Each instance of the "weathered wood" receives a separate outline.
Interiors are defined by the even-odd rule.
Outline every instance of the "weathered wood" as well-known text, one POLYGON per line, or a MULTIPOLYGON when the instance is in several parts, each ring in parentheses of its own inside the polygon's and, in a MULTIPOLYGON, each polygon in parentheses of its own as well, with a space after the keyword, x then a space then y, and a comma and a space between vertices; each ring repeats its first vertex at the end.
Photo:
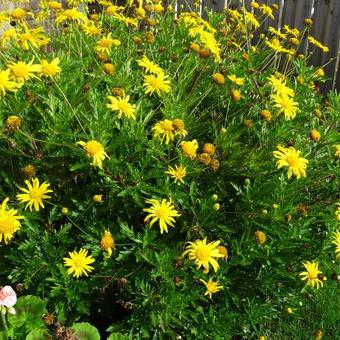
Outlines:
POLYGON ((194 0, 178 0, 177 3, 177 11, 178 15, 183 12, 187 12, 194 11, 195 9, 194 4, 194 0))
MULTIPOLYGON (((324 40, 326 27, 325 22, 327 20, 327 16, 329 12, 329 0, 315 0, 314 12, 313 17, 313 25, 311 35, 322 43, 324 40)), ((311 44, 309 44, 309 51, 313 52, 311 59, 311 63, 314 65, 320 65, 322 61, 322 51, 318 48, 311 44)))
MULTIPOLYGON (((290 27, 294 27, 295 18, 296 10, 297 0, 285 0, 284 3, 283 13, 282 22, 282 27, 285 25, 289 25, 290 27)), ((300 0, 302 1, 304 0, 300 0)))
POLYGON ((307 18, 311 18, 312 16, 312 11, 314 3, 314 1, 312 0, 301 0, 296 2, 296 11, 294 23, 294 27, 300 30, 301 30, 305 27, 304 20, 307 18))
MULTIPOLYGON (((335 70, 337 53, 339 49, 339 33, 340 11, 340 7, 338 4, 338 0, 330 0, 327 16, 326 22, 324 23, 325 27, 323 43, 329 48, 329 53, 323 53, 321 57, 321 64, 326 64, 324 69, 327 75, 331 75, 333 70, 335 70)), ((334 77, 334 73, 332 79, 332 80, 327 82, 324 86, 325 91, 329 90, 332 86, 332 84, 334 77)))

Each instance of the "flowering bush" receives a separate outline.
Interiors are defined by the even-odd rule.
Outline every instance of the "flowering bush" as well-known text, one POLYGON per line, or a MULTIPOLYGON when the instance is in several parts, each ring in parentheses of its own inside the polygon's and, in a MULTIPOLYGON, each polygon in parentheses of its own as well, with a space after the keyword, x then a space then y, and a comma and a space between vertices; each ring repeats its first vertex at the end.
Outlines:
POLYGON ((339 315, 335 315, 339 299, 339 267, 340 243, 337 169, 340 155, 339 128, 340 96, 333 91, 323 98, 318 86, 327 80, 322 69, 308 66, 308 57, 298 53, 305 40, 327 53, 328 48, 309 35, 311 23, 309 19, 303 32, 288 26, 279 31, 270 26, 266 34, 257 35, 266 16, 274 17, 277 6, 270 7, 252 2, 252 11, 227 9, 222 13, 210 13, 207 22, 194 12, 177 15, 171 6, 164 8, 159 1, 133 1, 124 8, 102 0, 103 13, 89 15, 86 8, 77 5, 91 1, 67 0, 69 7, 65 10, 58 1, 40 1, 40 10, 34 13, 18 8, 0 13, 1 22, 12 22, 1 35, 0 101, 0 180, 1 285, 12 284, 19 296, 15 315, 8 315, 8 335, 14 339, 55 337, 61 339, 76 337, 83 339, 116 338, 227 339, 233 337, 282 339, 295 338, 302 323, 302 339, 315 334, 320 338, 323 331, 333 340, 339 332, 339 315))

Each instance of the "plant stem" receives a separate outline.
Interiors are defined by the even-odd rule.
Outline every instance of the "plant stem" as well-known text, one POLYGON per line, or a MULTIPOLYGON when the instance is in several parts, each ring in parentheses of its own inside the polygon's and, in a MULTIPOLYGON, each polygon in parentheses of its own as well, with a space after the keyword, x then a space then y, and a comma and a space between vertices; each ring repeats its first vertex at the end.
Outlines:
POLYGON ((4 327, 5 333, 5 339, 7 340, 8 338, 8 327, 6 317, 4 313, 0 312, 2 321, 4 327))

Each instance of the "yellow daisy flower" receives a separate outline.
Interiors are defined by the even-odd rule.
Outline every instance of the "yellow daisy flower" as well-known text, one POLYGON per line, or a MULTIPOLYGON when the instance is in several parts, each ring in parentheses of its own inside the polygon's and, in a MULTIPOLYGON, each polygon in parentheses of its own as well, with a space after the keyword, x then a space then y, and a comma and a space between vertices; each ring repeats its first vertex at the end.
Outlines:
POLYGON ((3 242, 7 244, 9 240, 13 238, 14 234, 21 226, 21 224, 19 220, 24 219, 24 216, 21 216, 17 215, 17 210, 13 209, 7 209, 7 203, 9 200, 9 198, 5 198, 0 207, 0 242, 4 241, 3 242))
POLYGON ((280 145, 277 145, 278 150, 273 152, 274 157, 278 158, 277 165, 278 169, 284 167, 288 167, 288 179, 294 174, 297 179, 301 177, 306 177, 306 171, 308 162, 309 163, 307 159, 299 157, 301 152, 293 147, 286 148, 280 145))
POLYGON ((243 78, 238 78, 235 74, 231 74, 233 75, 228 76, 228 79, 232 81, 233 84, 240 86, 244 85, 245 81, 245 79, 243 78))
POLYGON ((156 75, 148 75, 144 76, 144 82, 143 86, 145 87, 145 93, 150 95, 154 93, 155 92, 160 96, 162 92, 167 93, 169 93, 171 89, 169 80, 167 80, 167 76, 162 73, 160 73, 156 75))
POLYGON ((107 104, 108 108, 114 111, 118 111, 118 118, 122 118, 122 116, 124 116, 129 119, 136 119, 135 114, 136 105, 130 104, 129 102, 130 96, 126 96, 124 95, 120 97, 109 96, 107 97, 110 101, 112 103, 107 104))
POLYGON ((50 189, 47 188, 51 185, 47 182, 44 182, 40 185, 38 178, 34 178, 25 181, 27 188, 20 188, 24 193, 17 195, 17 199, 22 203, 27 202, 25 209, 29 208, 32 211, 33 206, 36 211, 39 211, 40 207, 44 208, 43 199, 47 199, 52 197, 46 194, 54 192, 50 189))
POLYGON ((102 250, 107 252, 107 256, 106 257, 108 258, 112 256, 112 251, 114 250, 115 246, 115 242, 110 231, 109 230, 105 230, 103 235, 102 236, 100 244, 100 246, 102 250))
POLYGON ((332 243, 336 245, 336 251, 335 249, 336 257, 336 258, 340 258, 340 232, 339 230, 335 232, 334 232, 332 240, 332 243))
POLYGON ((102 162, 105 158, 109 158, 109 157, 106 153, 104 148, 102 144, 95 140, 91 140, 87 142, 81 141, 80 141, 75 144, 81 145, 84 149, 86 153, 86 155, 93 158, 91 165, 96 166, 102 169, 102 162))
POLYGON ((154 130, 154 137, 157 138, 157 136, 162 144, 165 138, 165 144, 169 144, 169 142, 174 140, 175 136, 175 129, 173 125, 173 121, 171 120, 166 119, 156 123, 152 130, 154 130))
POLYGON ((81 248, 78 253, 77 251, 69 252, 69 258, 67 257, 63 258, 65 267, 71 267, 66 271, 69 275, 73 274, 73 278, 74 277, 78 278, 83 275, 88 276, 88 273, 92 271, 94 268, 89 265, 96 261, 95 260, 91 255, 87 256, 88 252, 89 251, 82 248, 81 248))
POLYGON ((221 253, 218 248, 220 241, 216 241, 208 243, 206 237, 202 240, 197 240, 194 242, 188 242, 186 249, 183 253, 184 257, 187 253, 190 260, 194 260, 198 270, 202 265, 204 268, 204 273, 209 273, 209 265, 211 264, 215 272, 219 269, 219 265, 215 258, 220 258, 225 256, 221 253))
POLYGON ((55 58, 50 62, 49 62, 46 60, 41 60, 40 62, 40 66, 39 75, 43 77, 53 77, 61 73, 61 68, 58 66, 60 62, 59 58, 55 58))
POLYGON ((16 63, 12 62, 11 64, 7 65, 11 72, 11 76, 15 81, 19 83, 23 83, 28 80, 32 78, 38 78, 35 73, 38 73, 40 69, 40 65, 37 64, 33 64, 33 60, 28 63, 21 61, 20 61, 16 63))
POLYGON ((208 281, 209 282, 207 282, 202 279, 199 280, 205 285, 205 286, 207 290, 206 291, 204 295, 209 295, 210 300, 212 298, 212 294, 216 293, 222 289, 223 287, 224 286, 219 286, 219 282, 217 280, 216 282, 212 281, 212 280, 211 276, 208 281))
POLYGON ((307 280, 307 285, 311 286, 312 287, 316 286, 318 290, 319 286, 323 287, 323 281, 327 279, 323 276, 321 271, 319 270, 318 263, 308 261, 303 264, 306 270, 306 271, 300 273, 300 276, 302 276, 301 280, 307 280))
POLYGON ((192 159, 196 158, 197 155, 198 143, 196 139, 195 139, 191 141, 182 141, 180 144, 181 150, 184 155, 192 159))
POLYGON ((174 217, 177 217, 181 215, 174 207, 171 200, 164 199, 161 201, 154 199, 149 199, 145 201, 152 206, 142 210, 149 213, 144 220, 145 222, 149 223, 150 227, 157 221, 159 221, 159 224, 161 235, 164 231, 168 234, 168 226, 174 227, 174 223, 175 221, 174 217))
POLYGON ((160 74, 164 74, 164 72, 161 67, 156 64, 148 59, 148 57, 144 55, 142 59, 137 60, 137 62, 139 66, 144 68, 146 73, 152 73, 157 75, 160 74))
POLYGON ((14 82, 15 81, 10 80, 10 69, 5 69, 7 70, 0 70, 0 95, 5 95, 7 91, 17 91, 19 86, 18 83, 14 82))
POLYGON ((74 21, 78 24, 82 23, 87 21, 87 18, 85 14, 79 11, 78 10, 78 9, 74 7, 75 8, 66 9, 63 11, 58 12, 56 16, 56 20, 55 21, 57 26, 59 26, 62 22, 67 21, 74 21))
POLYGON ((111 37, 113 35, 110 33, 106 36, 102 37, 102 39, 97 42, 95 49, 97 53, 110 53, 112 48, 113 47, 117 47, 121 45, 121 41, 117 39, 115 39, 111 37))
POLYGON ((284 113, 285 119, 288 120, 294 119, 296 117, 296 113, 299 111, 298 104, 297 102, 294 102, 293 98, 290 97, 286 95, 281 95, 273 94, 271 97, 274 103, 274 106, 278 108, 278 113, 284 113))
POLYGON ((177 183, 177 181, 184 183, 184 181, 183 179, 186 175, 187 174, 186 169, 183 165, 178 165, 180 166, 175 165, 175 168, 168 166, 168 170, 165 173, 170 175, 174 180, 174 183, 177 183))
POLYGON ((20 26, 23 28, 23 32, 19 34, 18 35, 17 41, 21 47, 24 51, 28 51, 30 47, 39 48, 42 46, 47 45, 50 40, 51 39, 44 34, 44 29, 43 27, 31 28, 25 23, 24 23, 20 26))
POLYGON ((99 36, 102 32, 102 27, 94 22, 95 21, 88 20, 82 25, 81 26, 82 29, 85 34, 89 36, 99 36))

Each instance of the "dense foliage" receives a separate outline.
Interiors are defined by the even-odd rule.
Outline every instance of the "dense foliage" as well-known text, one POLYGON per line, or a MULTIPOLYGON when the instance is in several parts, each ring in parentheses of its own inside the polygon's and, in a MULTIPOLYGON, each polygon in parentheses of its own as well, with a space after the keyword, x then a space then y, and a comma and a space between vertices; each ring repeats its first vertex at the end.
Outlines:
POLYGON ((222 13, 210 13, 207 22, 195 13, 174 14, 173 6, 164 9, 159 1, 138 1, 123 8, 101 0, 103 13, 89 15, 83 1, 68 0, 69 9, 63 9, 58 1, 40 1, 40 10, 35 13, 17 8, 0 13, 1 22, 12 22, 1 35, 0 102, 0 269, 0 285, 13 287, 19 296, 18 303, 1 302, 2 296, 14 296, 9 287, 0 292, 0 305, 5 329, 1 336, 16 339, 70 338, 93 339, 105 338, 116 339, 228 339, 233 338, 306 339, 311 337, 333 339, 340 335, 339 296, 340 214, 338 200, 340 96, 334 91, 323 97, 318 86, 327 80, 322 69, 308 66, 309 57, 300 54, 307 42, 327 53, 328 48, 308 35, 312 24, 309 19, 303 32, 286 26, 280 31, 271 28, 264 34, 258 34, 264 19, 275 15, 277 8, 253 3, 251 9, 226 10, 222 13))

